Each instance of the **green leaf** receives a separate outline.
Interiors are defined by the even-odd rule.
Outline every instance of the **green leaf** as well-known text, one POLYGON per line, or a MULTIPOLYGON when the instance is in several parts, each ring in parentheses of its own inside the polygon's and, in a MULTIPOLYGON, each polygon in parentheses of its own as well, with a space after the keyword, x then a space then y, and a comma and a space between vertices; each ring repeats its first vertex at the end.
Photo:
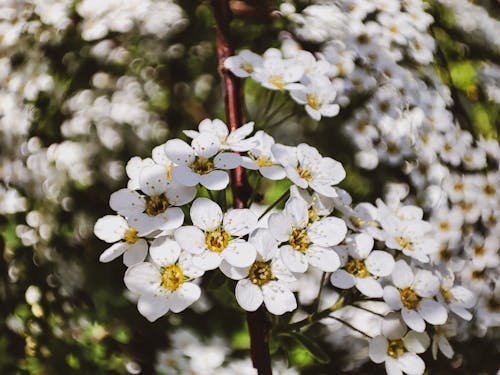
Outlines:
POLYGON ((299 332, 294 332, 290 333, 283 333, 279 336, 287 336, 292 338, 304 347, 318 362, 323 363, 327 363, 331 360, 328 355, 314 340, 307 336, 299 332))

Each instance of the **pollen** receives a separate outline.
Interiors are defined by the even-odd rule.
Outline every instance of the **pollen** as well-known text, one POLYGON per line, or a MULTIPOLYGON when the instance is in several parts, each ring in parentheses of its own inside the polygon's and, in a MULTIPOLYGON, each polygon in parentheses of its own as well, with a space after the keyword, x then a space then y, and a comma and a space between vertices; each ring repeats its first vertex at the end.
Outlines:
POLYGON ((315 110, 319 110, 320 106, 320 104, 319 100, 316 95, 311 94, 307 94, 306 97, 307 103, 311 108, 315 110))
POLYGON ((240 68, 249 74, 253 73, 254 71, 252 64, 248 63, 242 63, 240 66, 240 68))
POLYGON ((443 297, 446 303, 449 304, 451 303, 453 299, 453 295, 449 288, 441 288, 440 290, 441 294, 443 297))
POLYGON ((413 244, 411 240, 407 238, 403 237, 398 237, 396 240, 398 244, 402 247, 403 250, 413 250, 413 244))
POLYGON ((361 228, 365 223, 365 222, 362 218, 354 216, 352 216, 349 218, 352 224, 357 228, 361 228))
POLYGON ((310 208, 309 210, 308 208, 308 213, 309 223, 312 223, 320 219, 320 217, 316 211, 312 208, 310 208))
POLYGON ((156 216, 166 211, 169 205, 168 199, 167 198, 163 192, 162 194, 158 195, 154 195, 147 198, 145 211, 147 215, 152 216, 156 216))
POLYGON ((208 159, 199 157, 194 161, 191 165, 192 170, 197 173, 202 175, 207 174, 214 170, 215 169, 214 164, 213 162, 208 159))
POLYGON ((160 271, 161 275, 161 282, 163 287, 173 292, 177 289, 183 284, 184 280, 184 275, 182 270, 178 265, 173 264, 166 267, 162 267, 160 271))
POLYGON ((420 299, 416 293, 412 288, 409 287, 402 290, 401 290, 400 294, 400 298, 403 305, 405 307, 408 309, 413 310, 417 308, 420 301, 420 299))
POLYGON ((346 264, 345 269, 346 271, 356 277, 361 278, 365 278, 369 274, 367 269, 366 266, 362 260, 356 259, 350 259, 346 264))
POLYGON ((400 356, 404 354, 406 350, 405 349, 404 344, 402 339, 396 339, 394 340, 390 340, 388 344, 387 353, 389 356, 395 359, 399 358, 400 356))
POLYGON ((273 76, 269 79, 269 83, 274 86, 281 90, 284 88, 285 84, 285 83, 282 77, 280 76, 273 76))
POLYGON ((298 166, 297 171, 300 177, 308 181, 312 180, 312 174, 310 170, 306 168, 299 167, 298 166))
POLYGON ((256 285, 261 286, 269 282, 273 277, 273 276, 270 264, 262 261, 257 261, 249 268, 249 279, 252 283, 256 285))
POLYGON ((264 157, 260 157, 255 160, 256 164, 260 167, 269 167, 273 165, 269 157, 262 156, 264 157))
POLYGON ((290 245, 296 250, 301 252, 305 252, 305 250, 309 247, 310 241, 310 240, 307 235, 306 229, 298 228, 293 228, 292 232, 290 236, 289 241, 290 245))
POLYGON ((496 192, 495 188, 492 185, 488 184, 485 187, 484 185, 483 191, 486 195, 490 196, 494 196, 496 192))
POLYGON ((222 229, 219 228, 214 230, 207 233, 205 242, 208 249, 211 251, 219 253, 223 251, 227 246, 229 242, 230 235, 222 229))
POLYGON ((123 239, 124 240, 129 244, 134 244, 137 242, 138 238, 137 233, 138 235, 138 230, 132 227, 129 227, 125 232, 123 239))
POLYGON ((173 168, 173 164, 171 164, 167 167, 166 168, 166 178, 167 180, 171 180, 172 178, 171 172, 173 168))

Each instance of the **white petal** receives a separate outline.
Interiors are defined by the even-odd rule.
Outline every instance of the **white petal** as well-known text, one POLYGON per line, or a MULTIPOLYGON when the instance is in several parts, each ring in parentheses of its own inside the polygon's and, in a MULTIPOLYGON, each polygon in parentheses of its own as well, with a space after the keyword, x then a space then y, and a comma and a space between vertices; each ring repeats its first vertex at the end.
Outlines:
POLYGON ((305 106, 306 111, 313 120, 317 121, 321 120, 321 115, 320 111, 314 109, 308 105, 305 106))
POLYGON ((431 271, 425 270, 418 270, 415 275, 412 287, 419 296, 430 298, 436 295, 439 291, 440 284, 439 280, 431 271))
POLYGON ((321 114, 326 117, 332 117, 336 116, 339 112, 340 110, 340 106, 337 104, 329 104, 327 105, 323 105, 321 109, 321 114))
POLYGON ((306 252, 307 259, 309 264, 325 272, 333 272, 337 270, 340 266, 340 259, 337 253, 333 249, 325 248, 320 246, 314 245, 310 245, 306 252))
POLYGON ((296 147, 285 146, 281 144, 274 144, 271 148, 273 155, 278 162, 284 166, 291 166, 294 170, 298 162, 297 158, 297 154, 296 147))
POLYGON ((421 332, 409 331, 405 336, 403 340, 404 341, 404 345, 410 352, 415 353, 421 353, 425 352, 430 345, 430 338, 426 332, 421 332))
POLYGON ((242 164, 242 159, 240 155, 233 153, 226 152, 218 155, 214 158, 214 164, 216 168, 221 169, 227 170, 229 169, 233 169, 237 167, 242 164))
POLYGON ((265 305, 267 310, 273 314, 277 315, 281 315, 287 312, 294 311, 297 307, 297 303, 294 294, 287 288, 283 286, 280 282, 275 281, 271 281, 266 284, 262 286, 262 291, 265 305))
POLYGON ((186 166, 191 164, 195 159, 195 154, 191 146, 185 142, 179 139, 173 139, 167 141, 165 145, 165 153, 168 158, 169 159, 176 164, 186 166))
POLYGON ((248 275, 249 267, 235 267, 231 265, 231 264, 224 260, 223 260, 219 266, 219 268, 223 274, 227 276, 229 278, 235 280, 240 280, 247 277, 248 275))
POLYGON ((224 217, 223 222, 223 226, 225 231, 234 236, 241 236, 245 235, 249 233, 256 227, 257 223, 257 216, 253 212, 248 209, 233 209, 227 213, 224 217))
POLYGON ((181 208, 177 207, 169 207, 165 212, 161 214, 156 217, 157 223, 157 229, 166 231, 176 229, 182 225, 184 221, 184 214, 181 208))
POLYGON ((167 313, 169 309, 169 303, 165 295, 161 294, 153 294, 149 295, 141 295, 138 301, 138 311, 151 322, 153 322, 159 318, 167 313))
POLYGON ((328 157, 326 157, 321 160, 320 165, 320 170, 322 171, 322 175, 326 177, 329 185, 335 185, 342 181, 346 177, 346 173, 341 163, 335 160, 328 157))
POLYGON ((460 286, 455 286, 450 290, 452 294, 454 302, 451 303, 454 304, 462 305, 467 308, 471 308, 474 307, 477 301, 476 295, 471 291, 464 287, 460 286))
POLYGON ((309 219, 308 214, 308 206, 306 202, 302 199, 297 197, 292 197, 286 202, 284 211, 291 217, 293 227, 298 228, 305 228, 308 223, 309 219))
POLYGON ((200 254, 193 255, 192 260, 194 266, 201 269, 205 271, 216 269, 221 263, 223 259, 221 255, 218 253, 206 250, 200 254))
POLYGON ((454 350, 445 336, 439 336, 438 341, 438 345, 440 350, 446 357, 450 359, 452 358, 454 354, 454 350))
POLYGON ((151 263, 145 262, 143 263, 138 263, 127 269, 124 278, 125 285, 133 292, 139 294, 153 294, 157 292, 161 281, 161 276, 158 268, 151 263))
POLYGON ((404 321, 407 325, 410 328, 418 332, 422 332, 425 330, 425 326, 426 326, 425 322, 419 313, 415 310, 410 310, 403 307, 402 312, 402 316, 404 321))
POLYGON ((387 357, 385 362, 385 366, 387 375, 401 375, 403 374, 400 368, 398 361, 390 357, 387 357))
POLYGON ((370 277, 363 278, 357 278, 356 288, 363 294, 368 297, 373 298, 379 298, 383 296, 383 290, 380 284, 374 279, 370 277))
POLYGON ((340 269, 334 272, 333 272, 330 278, 332 285, 338 288, 344 289, 348 289, 353 287, 356 283, 356 281, 355 277, 351 274, 342 269, 340 269))
POLYGON ((197 198, 193 203, 190 210, 190 214, 193 224, 205 231, 210 231, 215 229, 220 226, 222 221, 223 217, 222 211, 218 204, 206 198, 197 198))
POLYGON ((308 236, 312 242, 321 246, 333 246, 339 244, 345 237, 347 233, 347 227, 344 221, 338 218, 334 217, 327 217, 322 219, 311 224, 307 232, 308 236))
POLYGON ((206 247, 205 242, 206 238, 204 233, 198 228, 194 226, 184 226, 177 229, 174 234, 175 239, 179 244, 183 250, 193 254, 200 254, 206 247))
POLYGON ((388 252, 376 250, 371 252, 369 256, 365 259, 365 264, 369 272, 374 275, 381 277, 390 275, 393 271, 395 262, 391 254, 388 253, 388 252))
POLYGON ((181 254, 177 263, 177 264, 182 270, 185 276, 189 277, 190 278, 195 278, 203 276, 204 272, 204 270, 196 266, 193 262, 193 255, 189 253, 185 252, 181 252, 181 254))
POLYGON ((463 319, 469 321, 472 319, 473 315, 473 314, 464 308, 459 306, 451 305, 450 304, 450 308, 452 312, 459 316, 463 319))
POLYGON ((260 288, 249 280, 245 279, 238 281, 235 289, 235 293, 236 299, 238 303, 244 310, 249 311, 255 311, 259 308, 263 301, 263 294, 260 288))
POLYGON ((401 300, 400 293, 395 287, 389 285, 385 287, 384 288, 384 293, 383 298, 386 303, 394 310, 398 310, 402 308, 402 304, 401 300))
POLYGON ((292 221, 289 215, 282 212, 278 213, 274 213, 269 216, 268 223, 268 227, 272 234, 277 240, 282 241, 288 241, 289 237, 292 232, 292 221))
POLYGON ((225 189, 229 183, 229 174, 225 171, 219 170, 215 170, 207 174, 200 176, 200 184, 204 186, 208 189, 217 191, 225 189))
POLYGON ((144 198, 140 196, 137 192, 125 188, 117 191, 110 195, 110 207, 115 211, 124 216, 128 216, 135 213, 142 212, 145 206, 145 202, 144 198))
POLYGON ((192 171, 192 169, 187 166, 180 165, 182 166, 176 166, 172 168, 171 174, 173 179, 180 184, 186 186, 195 186, 199 183, 200 179, 200 175, 192 171))
POLYGON ((301 177, 295 167, 289 166, 285 166, 285 171, 288 178, 296 185, 301 188, 306 189, 309 185, 307 181, 301 177))
POLYGON ((285 178, 286 177, 286 173, 283 167, 281 166, 275 165, 271 165, 273 166, 263 167, 259 168, 259 172, 266 178, 273 180, 280 180, 285 178))
POLYGON ((360 234, 355 234, 349 237, 350 241, 348 242, 348 246, 349 254, 352 258, 359 259, 365 259, 370 253, 373 247, 374 242, 373 237, 367 234, 363 233, 358 233, 360 234))
POLYGON ((185 282, 170 295, 169 302, 170 308, 172 312, 177 313, 182 311, 199 299, 201 292, 199 286, 193 283, 189 282, 185 282))
POLYGON ((156 238, 151 244, 150 249, 150 255, 152 259, 157 265, 162 266, 166 266, 172 264, 176 262, 180 255, 181 249, 178 243, 174 240, 166 236, 156 238))
POLYGON ((126 231, 129 227, 127 221, 123 217, 115 215, 107 215, 97 220, 94 227, 94 234, 100 239, 106 242, 111 243, 118 241, 122 239, 126 231))
POLYGON ((308 267, 308 263, 304 254, 292 248, 291 246, 285 245, 280 248, 280 255, 281 259, 287 268, 292 272, 302 273, 306 271, 308 267))
POLYGON ((200 135, 194 139, 193 139, 192 143, 192 147, 195 152, 197 156, 208 159, 215 155, 221 148, 220 140, 214 135, 207 133, 200 133, 200 135))
POLYGON ((192 201, 196 195, 197 191, 195 186, 190 187, 174 182, 172 182, 167 188, 165 194, 169 203, 170 204, 176 206, 182 206, 192 201))
POLYGON ((392 273, 392 279, 394 283, 399 289, 403 289, 408 287, 412 284, 414 277, 413 272, 408 264, 404 260, 400 260, 395 263, 394 269, 392 273))
POLYGON ((399 363, 401 370, 405 373, 409 375, 420 375, 424 373, 425 369, 425 363, 420 357, 415 354, 409 353, 405 353, 397 359, 399 363))
POLYGON ((106 263, 111 261, 115 259, 121 255, 125 252, 128 246, 129 245, 125 242, 119 242, 114 244, 107 249, 100 255, 99 260, 101 262, 106 263))
POLYGON ((146 167, 141 170, 139 177, 139 182, 140 188, 147 196, 159 195, 165 192, 167 187, 168 182, 166 176, 165 168, 162 166, 154 164, 156 165, 146 167))
POLYGON ((236 239, 229 242, 228 246, 222 251, 222 256, 227 262, 236 267, 247 267, 254 263, 256 256, 256 251, 254 247, 249 243, 243 240, 236 239))
POLYGON ((423 319, 433 325, 441 325, 445 323, 447 319, 448 315, 446 308, 439 303, 433 300, 429 299, 424 299, 419 303, 418 310, 423 319))
POLYGON ((153 148, 152 153, 152 158, 156 164, 158 164, 164 167, 168 166, 172 163, 165 153, 165 145, 163 144, 164 145, 157 146, 153 148))
POLYGON ((250 243, 256 248, 258 254, 262 259, 266 261, 272 258, 274 258, 277 252, 279 242, 277 241, 268 229, 264 228, 258 228, 250 233, 248 241, 250 243))
POLYGON ((123 262, 128 268, 135 264, 142 262, 146 259, 148 252, 148 246, 146 240, 140 238, 136 243, 128 247, 125 252, 123 258, 123 262))
POLYGON ((384 362, 387 356, 388 341, 384 336, 380 335, 375 337, 370 341, 369 346, 369 357, 371 361, 378 364, 384 362))
POLYGON ((407 331, 407 328, 402 319, 400 314, 394 312, 389 314, 383 319, 381 329, 382 334, 390 340, 400 339, 404 336, 407 331))

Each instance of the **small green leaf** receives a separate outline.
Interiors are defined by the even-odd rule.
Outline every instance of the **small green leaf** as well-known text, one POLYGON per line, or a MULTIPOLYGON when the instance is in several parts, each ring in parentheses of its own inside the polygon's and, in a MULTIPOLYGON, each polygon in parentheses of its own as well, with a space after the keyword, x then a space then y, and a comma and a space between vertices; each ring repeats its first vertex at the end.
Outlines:
POLYGON ((306 349, 318 362, 323 363, 329 363, 330 359, 327 353, 314 341, 309 337, 299 332, 294 332, 290 333, 283 333, 279 336, 286 336, 290 337, 294 339, 306 349))

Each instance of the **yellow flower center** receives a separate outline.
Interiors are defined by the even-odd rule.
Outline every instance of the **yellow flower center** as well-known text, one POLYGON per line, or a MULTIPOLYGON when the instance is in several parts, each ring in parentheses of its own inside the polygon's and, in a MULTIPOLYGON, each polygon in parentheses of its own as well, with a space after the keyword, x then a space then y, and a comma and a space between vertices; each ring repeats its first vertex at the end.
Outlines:
POLYGON ((137 242, 138 238, 137 234, 138 232, 138 230, 132 227, 131 227, 126 230, 124 235, 123 238, 128 244, 134 244, 137 242))
POLYGON ((355 277, 364 278, 369 274, 367 269, 366 266, 362 260, 356 259, 350 259, 346 264, 345 269, 347 272, 355 276, 355 277))
POLYGON ((446 232, 450 230, 450 224, 447 222, 441 222, 439 225, 439 229, 446 232))
POLYGON ((389 31, 392 33, 396 33, 398 30, 396 26, 393 25, 389 27, 389 31))
POLYGON ((240 68, 249 74, 253 73, 254 70, 252 65, 249 63, 242 63, 240 66, 240 68))
POLYGON ((310 181, 312 178, 313 177, 311 172, 310 170, 306 168, 299 167, 298 166, 297 171, 300 177, 308 181, 310 181))
POLYGON ((208 159, 204 158, 198 157, 191 165, 192 170, 197 173, 202 175, 207 174, 209 173, 215 169, 214 164, 213 162, 208 159))
POLYGON ((462 192, 464 189, 464 184, 460 182, 458 182, 454 184, 453 189, 458 192, 462 192))
POLYGON ((480 244, 474 246, 474 254, 477 256, 483 256, 485 254, 485 250, 484 245, 480 244))
POLYGON ((311 94, 307 94, 306 97, 307 103, 312 109, 317 110, 320 108, 320 104, 319 100, 316 95, 311 94))
POLYGON ((405 349, 404 344, 402 339, 397 339, 393 340, 390 340, 388 344, 387 353, 392 358, 396 359, 405 353, 405 349))
POLYGON ((270 264, 262 261, 257 261, 249 268, 249 280, 256 285, 261 286, 269 282, 273 277, 273 276, 270 264))
POLYGON ((407 238, 403 237, 398 237, 396 240, 398 244, 402 247, 403 250, 413 250, 413 245, 411 240, 407 238))
POLYGON ((260 157, 255 160, 256 164, 260 167, 268 167, 273 165, 269 157, 262 156, 264 157, 260 157))
POLYGON ((223 251, 227 246, 230 239, 230 235, 222 229, 219 228, 214 230, 207 233, 206 236, 206 241, 205 241, 207 248, 211 251, 219 253, 223 251))
POLYGON ((405 307, 408 309, 413 310, 417 308, 419 303, 420 299, 416 293, 412 288, 408 287, 400 291, 400 298, 403 305, 405 307))
POLYGON ((285 83, 282 77, 280 76, 273 76, 269 79, 269 83, 274 86, 281 90, 282 89, 284 88, 285 84, 285 83))
POLYGON ((311 207, 308 211, 309 223, 312 223, 320 219, 320 217, 316 211, 312 208, 311 207))
POLYGON ((145 212, 150 216, 156 216, 166 211, 169 205, 168 199, 166 197, 164 193, 163 193, 159 195, 154 195, 146 198, 146 207, 145 212))
POLYGON ((167 180, 171 180, 172 178, 171 172, 173 168, 173 164, 170 164, 170 165, 166 167, 166 178, 167 180))
POLYGON ((184 282, 184 275, 182 269, 178 266, 173 264, 166 267, 162 267, 160 270, 161 276, 161 282, 163 287, 173 292, 184 282))
POLYGON ((447 288, 441 288, 440 290, 441 294, 443 297, 446 303, 449 304, 451 303, 453 299, 453 295, 451 291, 447 288))
POLYGON ((290 245, 296 250, 301 252, 305 252, 305 250, 309 247, 310 241, 307 235, 306 229, 298 228, 293 228, 292 232, 290 236, 289 241, 290 245))
POLYGON ((496 191, 494 187, 492 185, 488 184, 483 188, 483 192, 487 195, 491 196, 495 195, 496 191))

